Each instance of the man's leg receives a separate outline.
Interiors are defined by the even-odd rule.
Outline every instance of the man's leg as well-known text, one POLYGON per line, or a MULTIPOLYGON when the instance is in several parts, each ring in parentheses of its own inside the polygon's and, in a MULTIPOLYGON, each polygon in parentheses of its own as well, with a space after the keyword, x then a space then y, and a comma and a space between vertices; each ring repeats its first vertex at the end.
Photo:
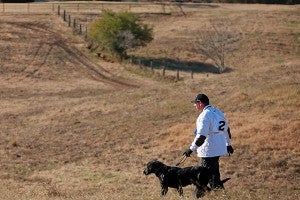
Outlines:
POLYGON ((211 187, 211 189, 222 189, 224 188, 222 183, 221 182, 220 178, 219 165, 219 157, 211 157, 209 158, 202 158, 202 166, 207 168, 209 169, 211 173, 211 177, 209 183, 211 187))

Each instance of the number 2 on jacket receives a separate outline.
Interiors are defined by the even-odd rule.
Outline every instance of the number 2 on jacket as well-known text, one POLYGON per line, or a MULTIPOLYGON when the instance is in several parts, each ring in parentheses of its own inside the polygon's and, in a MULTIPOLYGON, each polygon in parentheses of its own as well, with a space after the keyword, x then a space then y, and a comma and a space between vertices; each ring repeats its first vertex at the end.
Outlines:
POLYGON ((224 131, 225 121, 220 121, 219 124, 219 129, 220 131, 224 131))

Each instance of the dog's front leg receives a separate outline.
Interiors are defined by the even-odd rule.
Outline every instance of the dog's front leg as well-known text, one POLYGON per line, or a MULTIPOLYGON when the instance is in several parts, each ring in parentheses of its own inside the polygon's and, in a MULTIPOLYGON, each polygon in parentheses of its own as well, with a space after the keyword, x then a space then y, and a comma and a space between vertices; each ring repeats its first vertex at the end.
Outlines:
POLYGON ((196 186, 195 191, 196 198, 200 198, 204 196, 205 194, 206 189, 209 191, 207 188, 209 187, 206 186, 196 186))
POLYGON ((183 190, 182 186, 179 186, 177 189, 178 192, 181 197, 183 196, 183 190))
POLYGON ((162 185, 161 188, 161 194, 162 196, 166 195, 168 191, 168 187, 162 185))

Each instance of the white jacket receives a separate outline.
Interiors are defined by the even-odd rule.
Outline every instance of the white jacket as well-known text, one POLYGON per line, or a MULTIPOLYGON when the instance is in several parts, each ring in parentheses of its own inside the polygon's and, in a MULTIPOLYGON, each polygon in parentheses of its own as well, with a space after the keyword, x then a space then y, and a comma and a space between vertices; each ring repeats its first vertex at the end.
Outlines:
POLYGON ((190 148, 193 151, 197 150, 198 157, 210 157, 221 156, 227 154, 227 146, 231 145, 231 141, 228 134, 228 130, 229 126, 227 121, 223 113, 219 110, 209 105, 207 105, 203 110, 197 119, 196 124, 196 133, 195 131, 196 136, 190 148), (205 136, 206 138, 203 144, 199 147, 195 144, 197 140, 201 135, 205 136))

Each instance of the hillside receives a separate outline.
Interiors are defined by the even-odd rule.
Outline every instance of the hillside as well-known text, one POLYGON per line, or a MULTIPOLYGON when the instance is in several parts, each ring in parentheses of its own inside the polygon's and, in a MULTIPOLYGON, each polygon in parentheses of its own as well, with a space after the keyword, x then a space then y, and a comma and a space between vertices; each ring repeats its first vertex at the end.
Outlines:
MULTIPOLYGON (((142 173, 147 162, 152 159, 158 159, 169 165, 174 165, 180 158, 182 153, 191 143, 197 114, 190 101, 198 92, 206 93, 210 98, 211 104, 223 110, 227 117, 231 126, 235 151, 232 156, 221 158, 221 177, 232 177, 226 184, 226 191, 208 194, 204 199, 276 199, 280 200, 300 198, 300 151, 299 124, 300 36, 299 6, 281 6, 221 4, 216 6, 204 6, 190 12, 167 15, 141 15, 143 21, 154 26, 155 40, 148 46, 130 53, 135 56, 162 61, 167 60, 182 68, 190 63, 201 67, 201 72, 195 74, 192 80, 188 72, 182 74, 182 80, 177 82, 152 75, 136 67, 101 61, 87 51, 83 40, 73 33, 60 18, 51 14, 17 13, 1 13, 0 23, 2 27, 0 37, 0 110, 0 164, 0 192, 3 199, 90 199, 160 199, 160 189, 158 179, 153 176, 145 177, 142 173), (222 74, 213 73, 200 66, 210 62, 194 52, 192 48, 196 31, 210 20, 221 16, 227 17, 244 35, 240 48, 227 59, 229 70, 222 74)), ((180 166, 198 165, 198 158, 194 155, 180 166)), ((185 199, 192 199, 193 187, 186 187, 184 191, 185 199)), ((175 191, 171 190, 164 199, 180 199, 175 191)))

